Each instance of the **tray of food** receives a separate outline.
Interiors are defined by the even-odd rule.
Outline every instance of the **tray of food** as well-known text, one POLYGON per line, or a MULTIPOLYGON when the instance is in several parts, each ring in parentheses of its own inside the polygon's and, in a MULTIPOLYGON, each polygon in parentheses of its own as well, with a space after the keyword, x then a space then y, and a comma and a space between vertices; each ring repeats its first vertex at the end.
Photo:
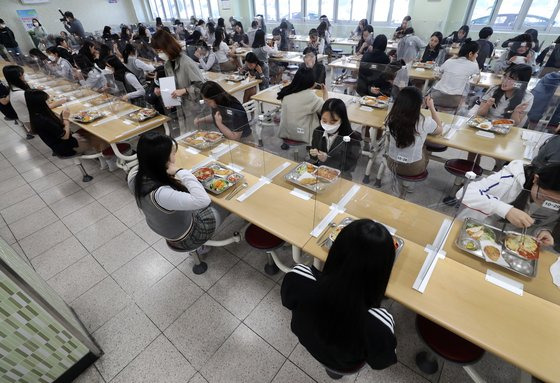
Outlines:
POLYGON ((427 61, 425 62, 416 62, 412 64, 412 67, 415 68, 434 69, 435 63, 434 61, 427 61))
MULTIPOLYGON (((347 218, 342 219, 339 224, 337 224, 335 228, 331 231, 325 240, 321 245, 329 250, 330 248, 343 228, 355 220, 349 217, 345 217, 347 218)), ((399 255, 404 245, 404 241, 401 237, 393 236, 393 240, 395 248, 395 258, 399 255)))
POLYGON ((194 170, 192 174, 202 183, 206 190, 214 194, 219 195, 236 185, 244 178, 242 174, 236 172, 217 162, 213 162, 209 164, 194 170))
POLYGON ((376 97, 370 96, 364 96, 360 98, 360 104, 365 106, 382 109, 387 108, 389 103, 389 97, 381 95, 376 97))
POLYGON ((512 126, 514 126, 514 121, 510 119, 498 119, 492 121, 484 117, 478 116, 473 116, 467 121, 467 125, 471 127, 492 132, 499 134, 506 134, 510 131, 512 126))
POLYGON ((532 278, 537 274, 539 247, 537 240, 533 237, 510 231, 503 232, 496 228, 470 218, 466 218, 455 242, 457 247, 466 252, 483 259, 487 262, 493 263, 524 276, 532 278))
POLYGON ((148 108, 144 108, 137 110, 127 115, 126 114, 126 118, 135 122, 142 122, 152 118, 158 115, 158 113, 156 110, 148 108))
POLYGON ((232 75, 227 75, 225 78, 226 81, 236 82, 240 82, 244 80, 245 78, 246 77, 242 75, 230 74, 232 75))
POLYGON ((115 100, 115 99, 112 95, 106 94, 101 94, 100 96, 88 101, 88 105, 89 104, 93 106, 98 106, 109 102, 115 100))
POLYGON ((84 110, 72 115, 71 118, 74 122, 86 124, 90 123, 107 116, 107 114, 99 111, 86 111, 84 110))
POLYGON ((199 149, 204 150, 214 146, 224 139, 223 134, 218 132, 200 131, 194 131, 179 139, 178 141, 179 143, 199 149))
POLYGON ((296 166, 284 176, 286 180, 291 183, 316 193, 322 192, 339 179, 340 175, 340 170, 326 166, 316 166, 306 162, 302 162, 296 166))

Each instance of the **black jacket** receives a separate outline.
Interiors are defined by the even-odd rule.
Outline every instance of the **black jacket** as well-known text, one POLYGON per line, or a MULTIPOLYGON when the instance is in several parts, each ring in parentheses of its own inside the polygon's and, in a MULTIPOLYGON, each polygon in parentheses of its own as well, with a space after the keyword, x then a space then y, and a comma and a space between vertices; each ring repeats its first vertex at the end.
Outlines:
POLYGON ((0 44, 6 47, 7 48, 16 48, 18 47, 18 43, 16 42, 14 34, 10 28, 6 27, 2 29, 0 29, 0 44))
POLYGON ((312 162, 318 165, 326 165, 340 170, 344 173, 352 172, 355 169, 357 162, 361 155, 361 134, 355 131, 350 134, 351 140, 349 143, 343 143, 343 136, 337 136, 331 146, 330 150, 327 150, 327 145, 326 138, 323 137, 324 131, 323 127, 319 127, 314 130, 312 137, 311 148, 327 153, 328 157, 326 162, 320 162, 317 157, 311 157, 311 162, 312 162))

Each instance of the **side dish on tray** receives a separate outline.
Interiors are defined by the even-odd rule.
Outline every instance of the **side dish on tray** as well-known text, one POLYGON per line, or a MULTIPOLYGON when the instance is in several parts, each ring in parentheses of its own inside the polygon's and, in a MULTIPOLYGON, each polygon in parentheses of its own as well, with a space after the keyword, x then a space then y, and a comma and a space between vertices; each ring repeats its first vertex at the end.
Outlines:
POLYGON ((217 162, 213 162, 209 164, 194 170, 192 173, 203 185, 205 189, 214 194, 218 195, 224 192, 240 182, 244 178, 242 174, 236 172, 217 162))
POLYGON ((195 131, 184 136, 178 138, 178 143, 196 148, 202 150, 207 149, 216 145, 225 138, 224 137, 223 134, 218 132, 200 131, 195 131))
POLYGON ((284 176, 286 180, 291 183, 313 192, 321 192, 325 190, 339 179, 340 175, 340 170, 326 166, 317 166, 306 162, 302 162, 295 167, 288 173, 284 176))

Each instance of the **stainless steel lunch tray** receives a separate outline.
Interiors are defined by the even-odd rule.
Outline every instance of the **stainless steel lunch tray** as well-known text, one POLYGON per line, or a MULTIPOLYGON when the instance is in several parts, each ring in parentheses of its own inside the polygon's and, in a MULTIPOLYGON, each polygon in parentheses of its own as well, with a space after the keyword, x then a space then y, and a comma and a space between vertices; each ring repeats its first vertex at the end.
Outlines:
MULTIPOLYGON (((201 150, 205 150, 213 147, 220 143, 220 142, 224 140, 224 136, 222 134, 220 138, 219 138, 213 141, 207 140, 204 137, 203 140, 205 141, 199 144, 191 144, 183 140, 194 135, 199 132, 201 131, 199 130, 195 130, 195 131, 187 133, 187 134, 177 139, 178 142, 191 147, 201 150)), ((217 132, 211 132, 214 133, 219 133, 217 132)))
POLYGON ((537 275, 538 259, 532 260, 527 259, 513 253, 507 249, 504 243, 504 239, 507 234, 520 234, 510 231, 503 232, 499 229, 470 218, 466 218, 462 226, 456 239, 455 244, 458 248, 464 251, 488 262, 507 269, 526 277, 532 278, 537 275), (484 230, 489 230, 493 232, 495 237, 495 243, 501 248, 501 257, 505 262, 506 266, 500 263, 488 259, 484 256, 479 240, 472 238, 466 231, 469 225, 478 226, 484 226, 484 230), (470 242, 477 244, 477 250, 469 249, 465 245, 470 242))
POLYGON ((206 190, 211 193, 215 195, 220 195, 229 190, 230 190, 244 180, 244 176, 241 174, 220 163, 216 162, 211 162, 211 163, 201 166, 197 168, 192 171, 193 175, 198 169, 205 168, 210 168, 216 166, 232 171, 233 173, 229 175, 225 176, 217 175, 215 174, 211 177, 204 181, 200 181, 206 190), (230 184, 227 188, 218 192, 210 188, 210 183, 216 179, 225 180, 230 184), (234 175, 238 177, 238 180, 235 182, 228 181, 227 178, 231 176, 234 175))
POLYGON ((301 184, 298 179, 304 174, 302 173, 298 173, 297 170, 302 165, 306 166, 307 162, 302 162, 297 165, 289 172, 284 176, 286 181, 300 187, 310 191, 314 193, 319 193, 323 192, 329 188, 333 184, 337 182, 340 177, 340 170, 326 166, 318 166, 314 165, 317 169, 320 167, 324 167, 338 171, 338 176, 334 180, 330 181, 320 177, 314 176, 317 180, 317 183, 311 185, 301 184))
POLYGON ((492 121, 487 119, 487 121, 491 124, 491 128, 489 129, 483 129, 479 127, 479 124, 474 121, 477 116, 473 116, 467 121, 467 125, 470 127, 478 129, 484 131, 486 131, 499 134, 504 135, 508 134, 510 131, 512 126, 506 125, 507 126, 500 125, 496 126, 492 125, 492 121))

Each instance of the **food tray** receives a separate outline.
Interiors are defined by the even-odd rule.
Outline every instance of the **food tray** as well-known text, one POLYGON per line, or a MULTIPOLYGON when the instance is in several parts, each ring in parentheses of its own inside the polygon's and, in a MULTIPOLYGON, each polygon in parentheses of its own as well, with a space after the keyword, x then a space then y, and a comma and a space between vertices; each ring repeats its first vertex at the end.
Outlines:
POLYGON ((229 75, 225 77, 226 81, 239 82, 243 81, 245 78, 245 76, 241 75, 229 75))
POLYGON ((78 123, 87 124, 91 123, 99 119, 103 118, 107 116, 107 115, 108 114, 97 111, 82 111, 72 115, 71 118, 74 122, 78 123))
POLYGON ((115 99, 113 96, 106 94, 105 94, 100 95, 100 96, 88 101, 88 105, 89 104, 93 106, 96 106, 104 104, 114 100, 115 99))
POLYGON ((388 107, 389 99, 389 97, 385 96, 371 97, 373 96, 364 96, 362 97, 361 97, 359 102, 361 105, 370 107, 374 108, 383 109, 388 107))
POLYGON ((142 122, 152 118, 158 115, 158 112, 155 110, 147 108, 143 108, 126 115, 126 118, 135 122, 142 122))
POLYGON ((431 61, 426 61, 428 62, 416 62, 411 65, 413 66, 411 67, 416 68, 433 69, 435 66, 435 62, 431 61))
MULTIPOLYGON (((355 219, 347 217, 340 221, 340 222, 336 227, 328 236, 323 243, 322 246, 328 249, 330 249, 336 238, 342 229, 353 221, 355 219)), ((400 254, 402 250, 404 245, 404 241, 401 237, 393 236, 395 247, 395 258, 400 254)))
POLYGON ((302 162, 293 168, 290 172, 285 175, 285 180, 300 187, 315 193, 320 193, 326 190, 329 186, 338 181, 340 174, 340 170, 326 166, 316 166, 306 162, 302 162), (320 176, 320 171, 323 171, 330 174, 329 178, 320 176))
POLYGON ((178 140, 178 143, 193 147, 197 149, 204 150, 215 146, 224 139, 223 133, 206 131, 197 130, 186 135, 178 140))
POLYGON ((193 170, 193 174, 203 185, 206 190, 216 195, 219 195, 230 189, 244 179, 243 175, 234 171, 223 165, 217 162, 213 162, 193 170), (223 185, 223 187, 216 189, 216 185, 223 185))
POLYGON ((73 84, 62 84, 62 85, 54 87, 52 87, 53 90, 58 93, 65 93, 74 91, 79 89, 79 87, 77 85, 73 84))
MULTIPOLYGON (((507 250, 504 241, 508 236, 517 235, 521 234, 508 231, 502 233, 501 230, 470 218, 466 218, 464 222, 455 243, 457 247, 466 252, 483 259, 487 262, 493 263, 524 276, 530 278, 535 277, 537 273, 538 259, 527 259, 514 252, 507 250), (490 247, 498 249, 493 251, 490 247)), ((526 236, 527 240, 532 237, 526 236)))
POLYGON ((505 120, 503 119, 491 121, 483 117, 477 116, 473 116, 467 121, 467 125, 471 127, 503 135, 508 134, 514 124, 513 125, 513 120, 505 120), (511 124, 495 124, 501 121, 511 121, 511 124))

